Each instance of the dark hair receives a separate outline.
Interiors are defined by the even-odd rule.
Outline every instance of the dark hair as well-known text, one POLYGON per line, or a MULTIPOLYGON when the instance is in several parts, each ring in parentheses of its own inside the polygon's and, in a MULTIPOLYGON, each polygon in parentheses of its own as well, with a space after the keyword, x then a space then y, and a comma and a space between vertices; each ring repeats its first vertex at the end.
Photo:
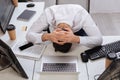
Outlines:
POLYGON ((58 51, 66 53, 67 52, 71 49, 72 43, 65 43, 64 45, 60 45, 56 43, 53 42, 53 46, 55 49, 55 51, 58 51))

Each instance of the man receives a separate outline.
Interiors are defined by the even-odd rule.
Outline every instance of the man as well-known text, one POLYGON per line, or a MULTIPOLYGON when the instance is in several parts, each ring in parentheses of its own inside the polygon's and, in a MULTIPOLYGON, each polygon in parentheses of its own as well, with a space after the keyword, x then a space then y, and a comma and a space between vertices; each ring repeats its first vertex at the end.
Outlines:
POLYGON ((54 43, 62 46, 63 45, 67 43, 71 43, 71 44, 75 43, 89 47, 91 47, 91 48, 96 46, 101 45, 102 41, 102 36, 98 28, 94 22, 91 17, 85 9, 79 5, 71 4, 66 4, 62 5, 56 5, 46 8, 45 10, 35 23, 32 26, 29 30, 26 36, 26 37, 29 42, 37 43, 41 43, 46 41, 50 41, 54 43), (88 36, 79 36, 81 35, 80 32, 81 29, 83 29, 87 35, 88 36), (51 31, 51 33, 45 33, 43 30, 48 28, 48 24, 51 31), (74 34, 77 33, 77 35, 74 34))

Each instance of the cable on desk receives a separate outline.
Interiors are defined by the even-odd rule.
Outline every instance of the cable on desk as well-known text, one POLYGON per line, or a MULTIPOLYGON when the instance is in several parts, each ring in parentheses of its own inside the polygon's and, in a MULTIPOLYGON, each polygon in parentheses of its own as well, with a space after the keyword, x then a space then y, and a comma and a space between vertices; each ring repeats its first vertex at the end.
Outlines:
POLYGON ((94 80, 97 80, 97 79, 101 74, 96 74, 96 75, 94 75, 94 80), (96 78, 96 77, 98 77, 96 78))
POLYGON ((36 59, 34 62, 33 71, 32 80, 34 80, 35 71, 36 59))
POLYGON ((87 62, 86 64, 85 62, 86 68, 88 79, 89 80, 89 75, 87 66, 87 62))

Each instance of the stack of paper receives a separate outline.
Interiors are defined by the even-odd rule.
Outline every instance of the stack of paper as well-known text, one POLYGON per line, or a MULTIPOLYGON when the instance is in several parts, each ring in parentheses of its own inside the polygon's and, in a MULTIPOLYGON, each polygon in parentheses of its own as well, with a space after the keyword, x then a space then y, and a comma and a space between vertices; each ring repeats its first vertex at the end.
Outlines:
POLYGON ((16 43, 12 48, 12 49, 16 56, 26 58, 28 59, 39 60, 42 55, 44 50, 46 46, 47 45, 43 44, 35 45, 23 50, 20 50, 19 47, 25 44, 27 44, 27 41, 24 41, 20 42, 22 41, 17 41, 16 43))

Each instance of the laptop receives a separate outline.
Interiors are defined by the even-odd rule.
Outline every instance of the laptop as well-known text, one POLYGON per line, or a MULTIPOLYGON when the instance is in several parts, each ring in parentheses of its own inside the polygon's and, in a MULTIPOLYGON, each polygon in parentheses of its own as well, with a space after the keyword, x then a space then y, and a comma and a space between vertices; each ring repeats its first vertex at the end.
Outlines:
POLYGON ((43 56, 42 59, 41 65, 40 76, 40 80, 47 80, 49 76, 49 80, 52 80, 57 79, 62 77, 63 79, 61 80, 78 80, 78 73, 79 75, 78 68, 78 57, 76 56, 43 56))
POLYGON ((12 64, 11 67, 19 74, 23 77, 27 79, 28 77, 26 73, 23 68, 14 54, 11 48, 4 42, 0 39, 0 51, 2 51, 2 53, 6 55, 8 57, 12 64))

